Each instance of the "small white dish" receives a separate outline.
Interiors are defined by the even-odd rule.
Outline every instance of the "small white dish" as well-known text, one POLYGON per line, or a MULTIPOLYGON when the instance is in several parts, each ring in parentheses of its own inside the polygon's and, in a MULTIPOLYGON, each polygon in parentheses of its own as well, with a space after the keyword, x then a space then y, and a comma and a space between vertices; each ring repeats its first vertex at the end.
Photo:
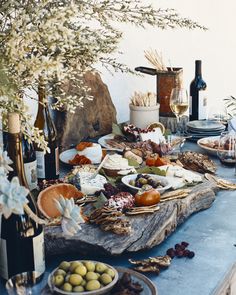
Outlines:
POLYGON ((107 149, 112 151, 116 151, 122 153, 123 151, 123 149, 115 148, 111 147, 107 142, 107 140, 114 139, 115 135, 111 133, 112 134, 108 134, 103 136, 98 139, 98 143, 103 147, 107 149))
MULTIPOLYGON (((160 194, 164 193, 167 189, 171 188, 171 185, 166 177, 153 174, 146 174, 147 175, 151 176, 152 178, 156 180, 160 180, 163 187, 159 188, 156 188, 156 189, 160 194)), ((131 185, 130 186, 130 181, 135 180, 138 174, 132 174, 130 175, 124 176, 121 181, 128 187, 132 189, 138 191, 142 189, 131 185)), ((143 173, 144 174, 145 176, 145 173, 143 173)))
POLYGON ((199 146, 209 154, 212 155, 217 156, 217 150, 216 148, 212 148, 205 145, 204 143, 211 142, 213 142, 217 140, 219 141, 220 137, 221 136, 209 136, 211 137, 206 137, 202 138, 197 141, 198 146, 199 146))
POLYGON ((65 164, 69 164, 67 165, 75 166, 71 164, 70 165, 69 160, 72 160, 75 156, 77 153, 77 151, 74 147, 73 149, 69 149, 64 151, 60 153, 59 157, 60 161, 64 163, 65 164))
POLYGON ((60 153, 59 157, 60 161, 64 163, 72 166, 76 166, 77 165, 70 164, 69 161, 74 159, 73 158, 78 154, 84 156, 91 160, 92 164, 98 164, 101 162, 102 156, 102 149, 100 145, 95 143, 92 145, 94 145, 93 147, 89 147, 82 151, 81 152, 76 150, 76 148, 69 149, 64 151, 60 153))

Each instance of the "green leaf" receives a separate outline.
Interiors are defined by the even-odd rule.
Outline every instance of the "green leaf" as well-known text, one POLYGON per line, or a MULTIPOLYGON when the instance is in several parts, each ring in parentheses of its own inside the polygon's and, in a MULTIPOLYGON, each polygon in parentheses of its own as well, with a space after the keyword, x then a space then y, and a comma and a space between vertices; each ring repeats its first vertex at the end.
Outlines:
POLYGON ((142 174, 144 173, 145 175, 145 173, 150 174, 154 174, 162 176, 166 176, 166 171, 162 170, 157 167, 153 167, 145 166, 145 167, 138 169, 137 168, 137 173, 142 174))
POLYGON ((116 135, 120 135, 123 136, 123 134, 121 126, 118 124, 113 123, 112 126, 112 133, 116 135))
POLYGON ((107 180, 107 181, 113 185, 113 186, 117 186, 115 185, 120 182, 122 177, 124 176, 119 176, 113 177, 107 176, 104 170, 102 168, 99 173, 100 174, 104 176, 107 180))
POLYGON ((98 209, 102 208, 107 201, 107 199, 103 193, 100 193, 100 194, 97 199, 97 201, 92 205, 97 209, 98 209))
POLYGON ((170 129, 166 129, 164 133, 165 138, 166 137, 170 135, 172 135, 172 133, 170 129))
POLYGON ((134 159, 130 158, 132 159, 128 159, 128 162, 129 166, 138 167, 139 167, 139 163, 134 159))

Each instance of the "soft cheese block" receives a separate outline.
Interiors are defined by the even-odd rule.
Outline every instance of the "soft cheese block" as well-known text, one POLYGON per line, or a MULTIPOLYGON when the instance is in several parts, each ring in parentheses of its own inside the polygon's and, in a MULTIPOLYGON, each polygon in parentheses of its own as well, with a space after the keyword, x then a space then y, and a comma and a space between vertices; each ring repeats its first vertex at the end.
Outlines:
POLYGON ((166 176, 168 180, 169 180, 171 184, 173 189, 177 189, 182 187, 186 185, 187 184, 191 184, 198 183, 202 181, 202 176, 189 170, 187 170, 179 166, 167 165, 163 166, 160 166, 159 169, 166 171, 166 176))
POLYGON ((162 133, 161 129, 158 127, 148 132, 144 133, 141 132, 140 135, 141 141, 151 140, 152 141, 158 144, 165 142, 164 143, 166 142, 165 138, 162 133))
POLYGON ((95 178, 91 178, 91 177, 93 174, 94 173, 86 172, 79 172, 79 177, 81 192, 86 195, 92 195, 97 191, 98 191, 104 188, 104 184, 108 182, 107 181, 105 177, 101 175, 97 174, 95 178))
POLYGON ((133 172, 135 173, 136 171, 133 166, 129 166, 128 160, 120 155, 116 154, 112 155, 108 155, 107 159, 104 164, 103 167, 104 168, 106 173, 108 173, 107 175, 112 172, 116 172, 119 175, 126 175, 131 172, 133 172))

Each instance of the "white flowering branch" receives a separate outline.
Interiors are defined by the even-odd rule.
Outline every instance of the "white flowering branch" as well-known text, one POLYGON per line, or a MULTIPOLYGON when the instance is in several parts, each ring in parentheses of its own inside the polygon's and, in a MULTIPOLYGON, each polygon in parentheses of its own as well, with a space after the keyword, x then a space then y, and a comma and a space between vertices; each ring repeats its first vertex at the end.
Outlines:
MULTIPOLYGON (((24 126, 23 131, 30 129, 27 111, 21 100, 29 88, 36 88, 41 77, 56 89, 55 93, 49 93, 56 99, 52 106, 54 109, 74 112, 77 107, 83 107, 85 99, 91 99, 90 90, 84 83, 84 74, 88 71, 93 71, 96 64, 100 63, 107 68, 124 72, 132 72, 129 68, 112 57, 113 53, 118 52, 118 45, 123 33, 115 27, 115 22, 130 23, 140 27, 156 26, 162 29, 181 27, 206 29, 204 27, 186 18, 180 17, 176 11, 171 9, 155 9, 150 5, 143 5, 141 0, 60 0, 18 0, 12 1, 2 0, 0 8, 0 79, 0 96, 8 97, 8 103, 0 106, 9 111, 15 110, 19 105, 19 111, 24 126), (72 89, 77 89, 76 93, 71 94, 65 83, 69 80, 72 89)), ((34 139, 45 148, 45 143, 37 130, 31 130, 34 139)))

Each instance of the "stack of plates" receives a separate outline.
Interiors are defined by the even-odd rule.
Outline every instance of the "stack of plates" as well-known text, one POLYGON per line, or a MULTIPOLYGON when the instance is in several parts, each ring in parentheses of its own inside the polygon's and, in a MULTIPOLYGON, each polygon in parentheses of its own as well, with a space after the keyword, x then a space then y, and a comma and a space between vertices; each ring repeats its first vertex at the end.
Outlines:
POLYGON ((218 136, 225 130, 225 126, 222 124, 216 121, 206 120, 200 120, 198 121, 191 121, 187 123, 187 129, 188 135, 191 135, 192 137, 191 139, 195 141, 202 138, 212 136, 218 136))

